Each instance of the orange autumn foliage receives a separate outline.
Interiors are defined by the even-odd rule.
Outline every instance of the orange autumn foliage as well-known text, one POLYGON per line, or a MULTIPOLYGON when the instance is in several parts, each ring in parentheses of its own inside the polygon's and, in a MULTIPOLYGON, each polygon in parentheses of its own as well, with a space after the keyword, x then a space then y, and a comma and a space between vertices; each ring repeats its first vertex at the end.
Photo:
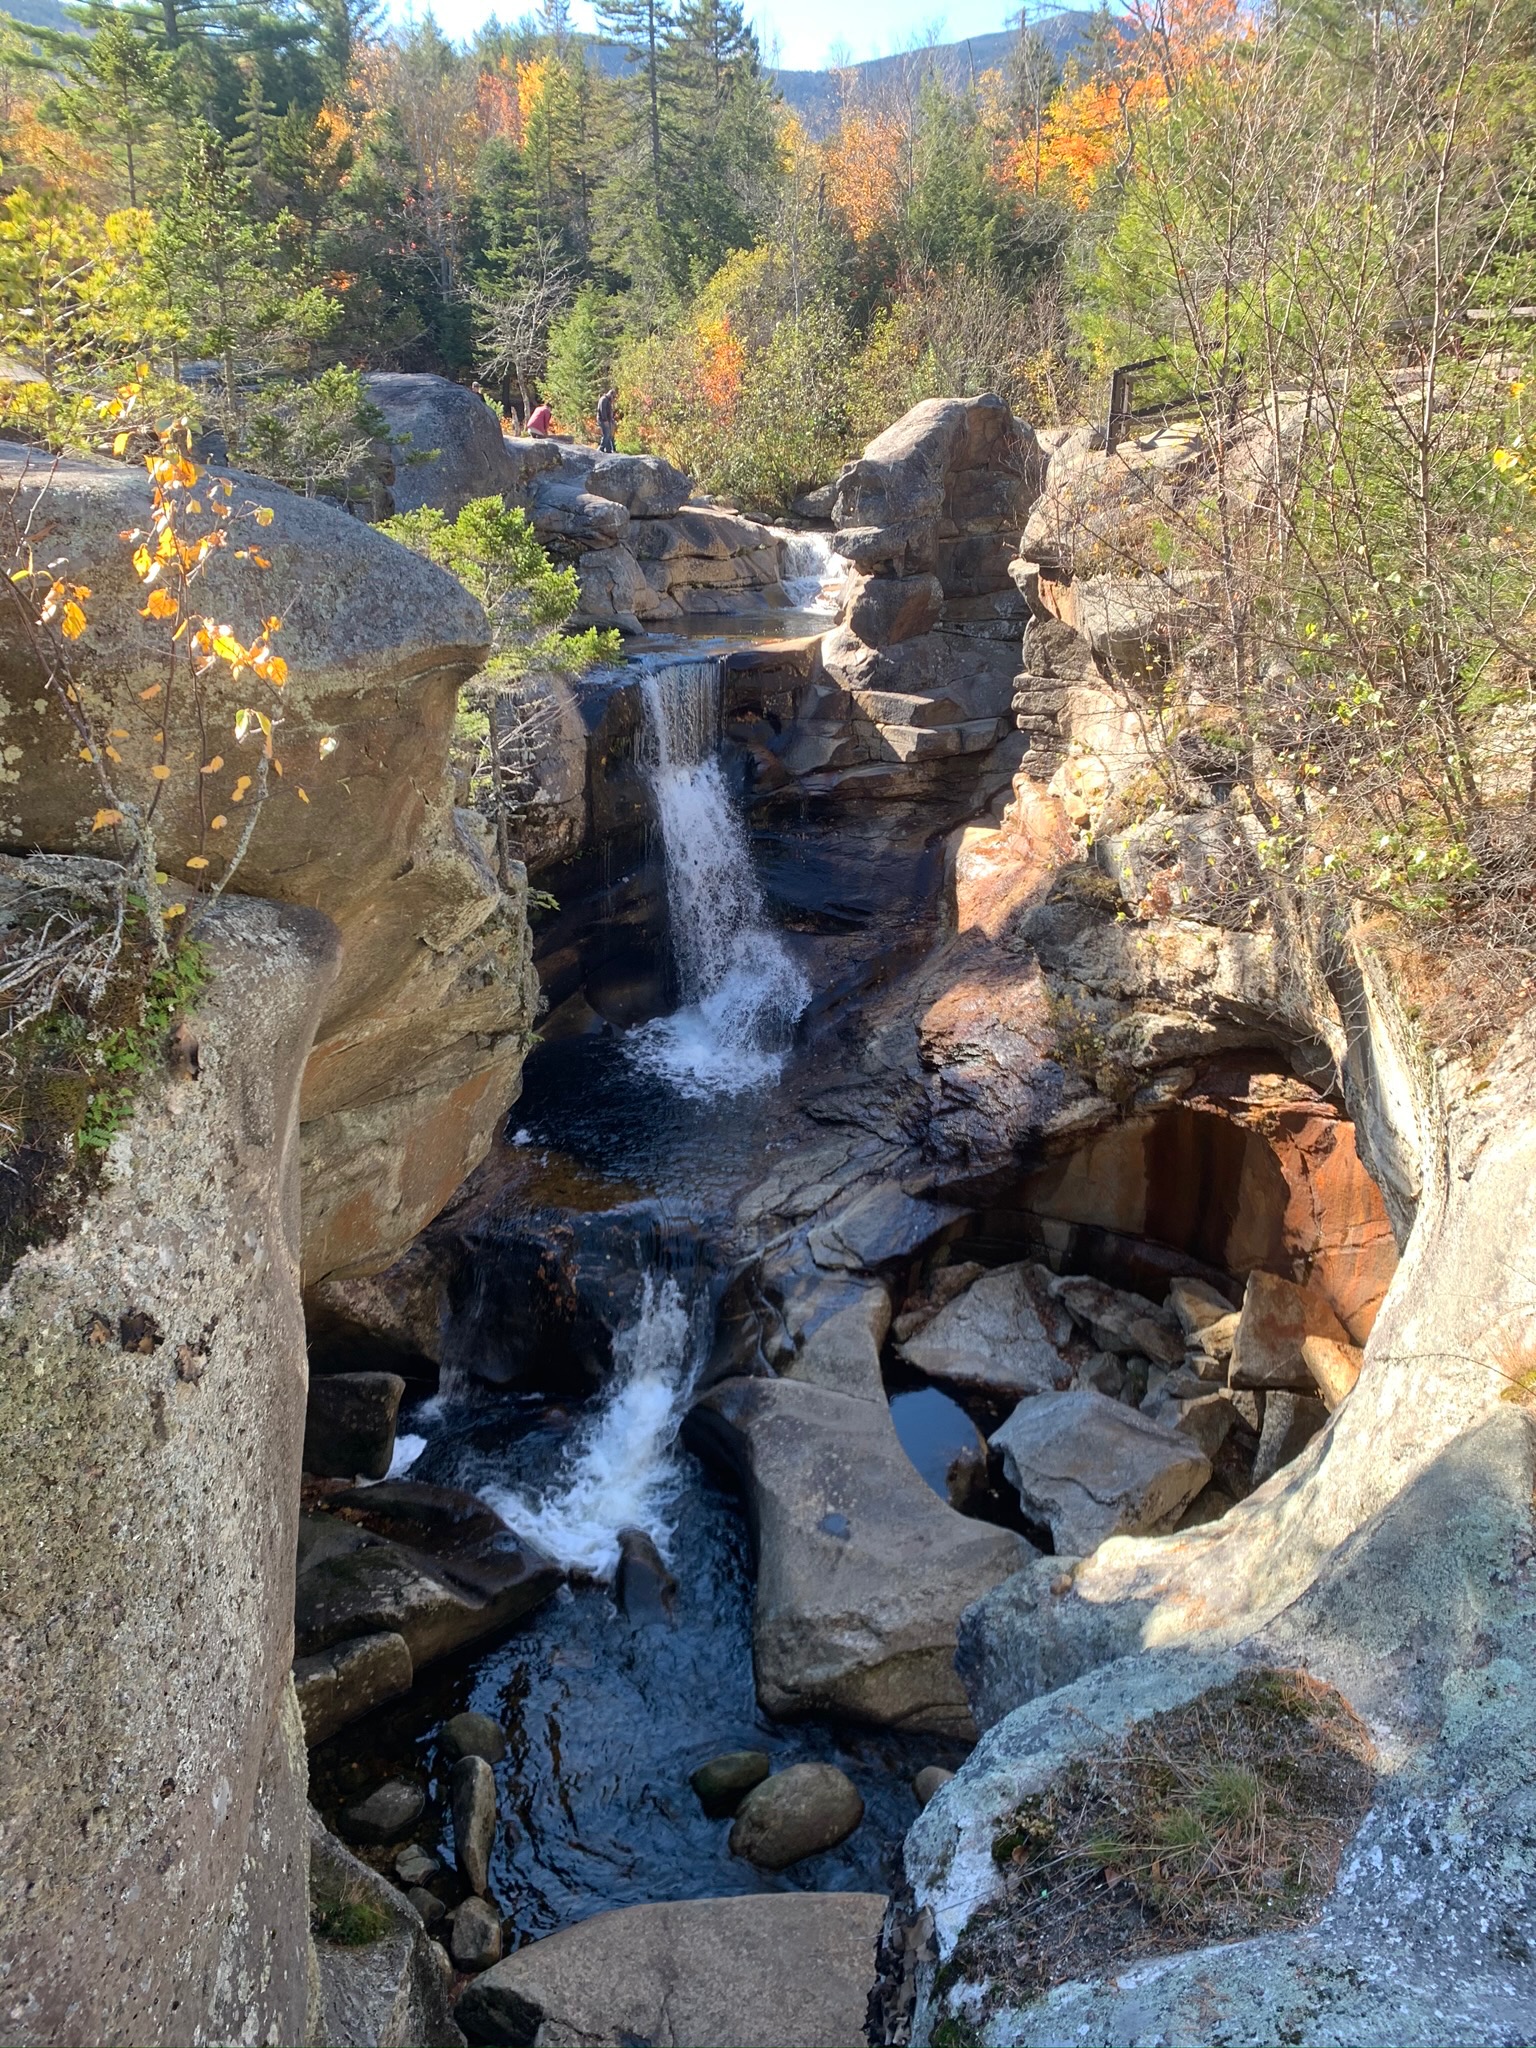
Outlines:
POLYGON ((477 81, 476 110, 482 133, 486 139, 500 139, 519 149, 523 146, 525 126, 519 78, 510 60, 502 55, 494 69, 482 70, 477 81))
POLYGON ((713 416, 723 426, 733 418, 740 395, 746 364, 745 350, 740 339, 733 333, 728 315, 701 322, 698 329, 700 391, 713 416))
POLYGON ((861 245, 897 214, 901 190, 900 166, 906 138, 902 124, 892 116, 859 112, 845 107, 836 136, 824 146, 823 155, 826 194, 830 203, 842 214, 856 243, 861 245))
POLYGON ((1038 136, 1025 137, 1009 154, 1007 173, 1035 191, 1055 191, 1080 210, 1088 206, 1101 175, 1126 155, 1130 118, 1155 113, 1167 105, 1168 95, 1159 74, 1129 80, 1095 79, 1061 89, 1053 98, 1038 136))

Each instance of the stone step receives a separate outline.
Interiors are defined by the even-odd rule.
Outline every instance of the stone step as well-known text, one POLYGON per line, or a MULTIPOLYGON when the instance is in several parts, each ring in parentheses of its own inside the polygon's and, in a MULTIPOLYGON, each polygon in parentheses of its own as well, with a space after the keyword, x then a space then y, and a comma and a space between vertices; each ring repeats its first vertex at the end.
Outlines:
POLYGON ((876 725, 933 728, 959 724, 967 718, 965 708, 954 698, 946 695, 928 696, 892 691, 854 691, 854 700, 861 714, 876 725))
POLYGON ((937 727, 920 727, 893 724, 880 726, 880 737, 884 747, 902 761, 918 761, 985 752, 998 738, 999 720, 985 719, 937 727))

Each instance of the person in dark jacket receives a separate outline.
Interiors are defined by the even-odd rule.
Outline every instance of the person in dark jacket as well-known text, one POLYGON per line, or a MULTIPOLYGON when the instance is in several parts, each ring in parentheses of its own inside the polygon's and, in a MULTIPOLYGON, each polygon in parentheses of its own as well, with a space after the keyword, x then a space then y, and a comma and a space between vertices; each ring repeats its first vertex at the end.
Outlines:
POLYGON ((616 389, 608 388, 601 396, 598 402, 597 413, 601 453, 615 453, 616 402, 617 396, 616 389))

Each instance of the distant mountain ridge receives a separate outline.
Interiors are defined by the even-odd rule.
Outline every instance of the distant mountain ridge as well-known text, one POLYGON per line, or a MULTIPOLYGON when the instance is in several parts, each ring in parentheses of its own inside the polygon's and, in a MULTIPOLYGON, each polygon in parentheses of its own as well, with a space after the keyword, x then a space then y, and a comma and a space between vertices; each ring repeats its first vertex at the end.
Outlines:
MULTIPOLYGON (((860 96, 878 98, 882 93, 902 89, 932 70, 957 87, 972 83, 988 70, 1002 70, 1017 39, 1014 30, 1002 31, 864 61, 846 67, 846 74, 856 79, 860 96)), ((814 134, 830 125, 839 103, 840 81, 845 71, 821 70, 775 70, 771 75, 788 104, 814 134)), ((1063 63, 1085 36, 1094 17, 1089 11, 1063 10, 1030 23, 1059 63, 1063 63)))

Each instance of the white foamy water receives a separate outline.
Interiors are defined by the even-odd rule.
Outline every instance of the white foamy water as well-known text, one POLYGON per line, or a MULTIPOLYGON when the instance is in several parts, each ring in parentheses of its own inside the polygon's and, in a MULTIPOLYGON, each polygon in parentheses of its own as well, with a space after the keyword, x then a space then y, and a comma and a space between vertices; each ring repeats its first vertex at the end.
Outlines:
POLYGON ((675 1443, 680 1418, 689 1395, 698 1357, 694 1324, 674 1278, 646 1275, 637 1322, 614 1337, 615 1380, 605 1400, 580 1431, 558 1482, 537 1495, 489 1486, 481 1489, 482 1499, 515 1530, 566 1568, 610 1579, 619 1561, 618 1533, 627 1527, 644 1530, 665 1557, 671 1534, 670 1514, 681 1483, 675 1443))
POLYGON ((835 616, 851 563, 832 549, 829 536, 822 532, 773 527, 782 547, 781 582, 795 609, 831 617, 835 616))
POLYGON ((765 916, 744 826, 732 805, 717 758, 719 670, 714 660, 675 663, 642 675, 644 761, 658 815, 664 848, 671 939, 682 999, 680 1010, 629 1033, 628 1055, 643 1070, 659 1074, 685 1095, 703 1099, 754 1088, 777 1078, 794 1025, 810 996, 808 983, 765 916))
POLYGON ((397 1435, 392 1457, 386 1478, 392 1480, 405 1477, 427 1446, 428 1439, 425 1435, 409 1433, 397 1435))

